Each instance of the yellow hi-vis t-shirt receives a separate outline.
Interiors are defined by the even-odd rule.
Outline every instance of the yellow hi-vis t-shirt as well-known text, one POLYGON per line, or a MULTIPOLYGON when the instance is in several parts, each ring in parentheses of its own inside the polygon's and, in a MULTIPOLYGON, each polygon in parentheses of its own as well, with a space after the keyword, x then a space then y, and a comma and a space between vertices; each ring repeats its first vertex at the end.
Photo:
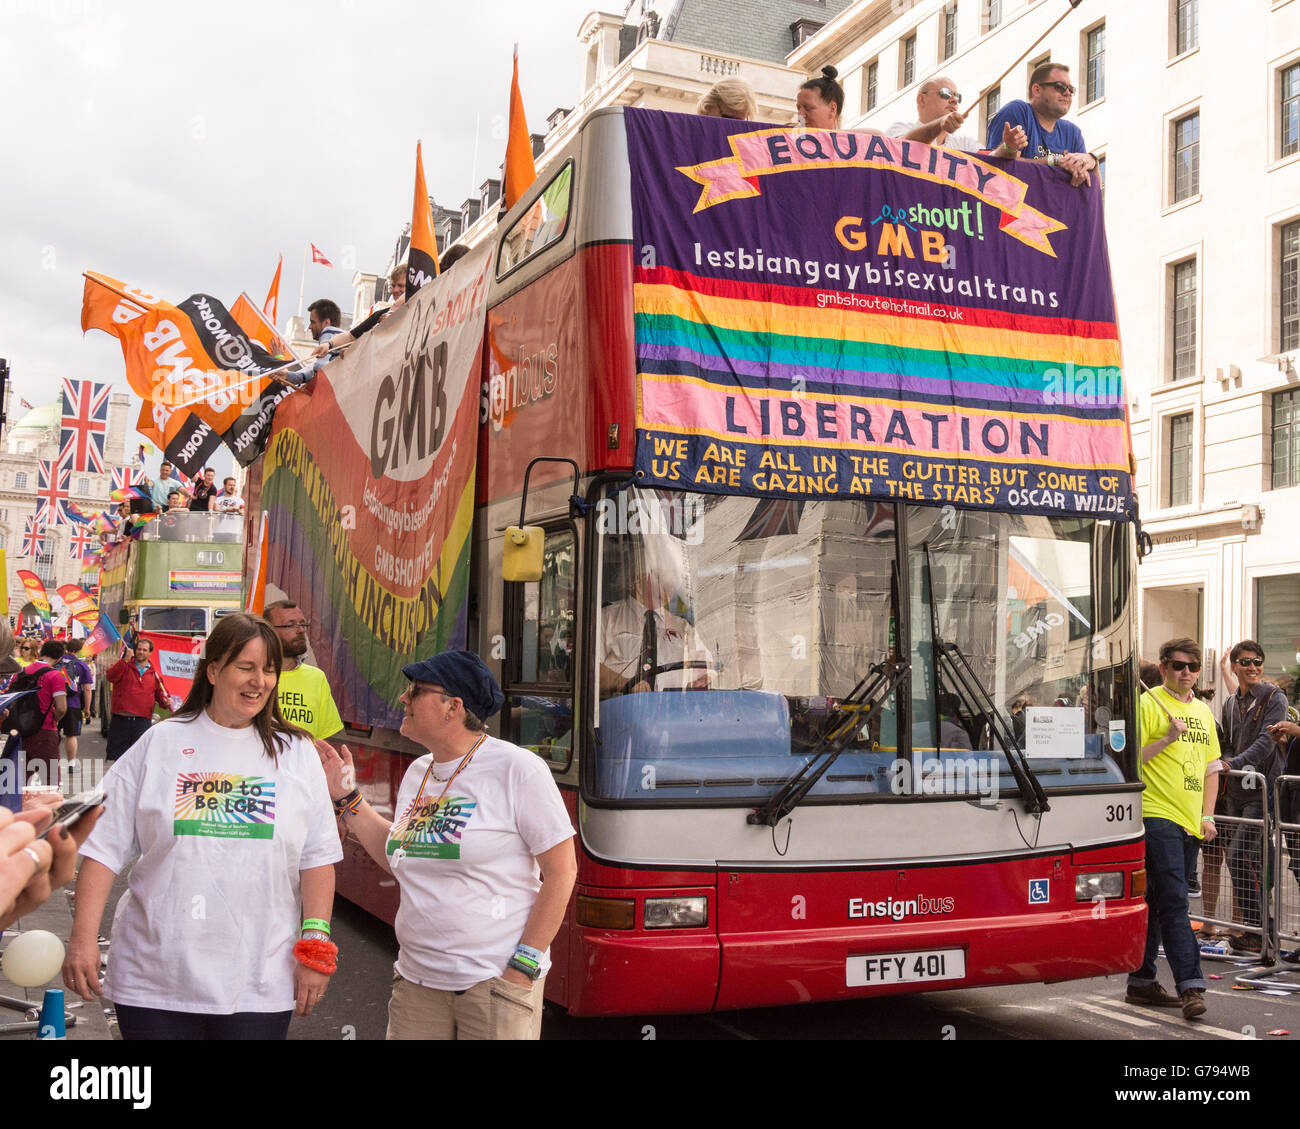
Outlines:
POLYGON ((306 730, 315 738, 324 739, 333 736, 343 728, 343 724, 329 688, 325 674, 319 669, 300 662, 294 670, 281 672, 278 684, 278 695, 280 710, 285 720, 306 730))
POLYGON ((1141 766, 1141 777, 1146 786, 1142 796, 1142 814, 1144 818, 1162 818, 1176 823, 1190 834, 1201 838, 1205 767, 1220 755, 1217 733, 1212 713, 1206 704, 1194 697, 1190 703, 1180 701, 1160 686, 1141 695, 1139 711, 1140 743, 1143 747, 1166 736, 1170 728, 1170 714, 1187 723, 1187 731, 1176 741, 1141 766))

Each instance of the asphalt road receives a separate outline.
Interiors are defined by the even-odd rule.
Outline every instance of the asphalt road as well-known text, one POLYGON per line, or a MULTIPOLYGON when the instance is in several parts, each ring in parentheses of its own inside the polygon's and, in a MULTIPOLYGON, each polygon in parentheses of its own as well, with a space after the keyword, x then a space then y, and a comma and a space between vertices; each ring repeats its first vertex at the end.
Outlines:
MULTIPOLYGON (((1125 1004, 1123 976, 1053 984, 936 992, 907 996, 701 1015, 575 1019, 550 1007, 543 1025, 543 1040, 643 1041, 648 1040, 1016 1040, 1036 1042, 1062 1040, 1145 1041, 1282 1041, 1300 1038, 1300 995, 1248 987, 1236 978, 1250 963, 1204 958, 1203 965, 1212 982, 1206 997, 1208 1012, 1203 1021, 1184 1021, 1177 1009, 1142 1008, 1125 1004)), ((335 907, 334 935, 341 949, 340 968, 314 1015, 292 1021, 290 1040, 382 1040, 397 944, 391 928, 340 898, 335 907)), ((102 756, 102 739, 95 733, 83 739, 83 757, 102 756)), ((116 883, 102 932, 110 935, 112 906, 125 887, 125 874, 116 883)), ((1172 988, 1172 978, 1162 960, 1161 981, 1172 988)), ((1300 971, 1283 977, 1300 986, 1300 971)))

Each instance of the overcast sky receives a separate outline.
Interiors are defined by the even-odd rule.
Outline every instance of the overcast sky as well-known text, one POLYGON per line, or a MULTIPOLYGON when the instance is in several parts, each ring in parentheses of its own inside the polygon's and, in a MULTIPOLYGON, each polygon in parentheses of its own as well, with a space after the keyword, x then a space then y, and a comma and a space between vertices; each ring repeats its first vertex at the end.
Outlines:
MULTIPOLYGON (((415 141, 422 139, 428 189, 439 203, 456 207, 498 167, 504 153, 512 45, 519 42, 521 83, 531 130, 540 133, 552 108, 573 105, 580 94, 584 55, 575 33, 594 0, 497 0, 475 3, 337 0, 232 0, 210 5, 154 0, 0 0, 0 137, 0 355, 10 361, 16 396, 36 404, 52 402, 65 375, 127 388, 119 343, 106 334, 79 330, 83 269, 103 272, 173 301, 203 291, 230 303, 245 289, 260 304, 282 252, 281 325, 297 306, 305 243, 313 241, 338 267, 307 266, 306 301, 328 296, 351 309, 351 270, 381 271, 412 205, 415 141)), ((608 0, 604 9, 622 11, 622 0, 608 0)))

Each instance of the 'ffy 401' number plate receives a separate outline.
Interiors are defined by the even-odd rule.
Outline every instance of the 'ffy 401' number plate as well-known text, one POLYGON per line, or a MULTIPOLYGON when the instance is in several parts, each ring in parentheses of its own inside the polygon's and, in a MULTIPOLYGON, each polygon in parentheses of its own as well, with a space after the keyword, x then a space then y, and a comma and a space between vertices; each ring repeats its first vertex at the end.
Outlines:
POLYGON ((963 948, 847 957, 846 963, 846 987, 861 987, 905 983, 940 981, 962 979, 965 975, 965 954, 963 948))

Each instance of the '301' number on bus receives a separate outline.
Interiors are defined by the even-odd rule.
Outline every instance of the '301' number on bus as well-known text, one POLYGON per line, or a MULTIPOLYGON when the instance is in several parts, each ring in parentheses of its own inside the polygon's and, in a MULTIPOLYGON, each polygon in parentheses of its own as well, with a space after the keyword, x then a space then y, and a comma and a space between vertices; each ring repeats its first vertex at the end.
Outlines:
POLYGON ((1106 805, 1106 818, 1107 822, 1115 822, 1128 821, 1133 818, 1133 804, 1126 804, 1106 805))

